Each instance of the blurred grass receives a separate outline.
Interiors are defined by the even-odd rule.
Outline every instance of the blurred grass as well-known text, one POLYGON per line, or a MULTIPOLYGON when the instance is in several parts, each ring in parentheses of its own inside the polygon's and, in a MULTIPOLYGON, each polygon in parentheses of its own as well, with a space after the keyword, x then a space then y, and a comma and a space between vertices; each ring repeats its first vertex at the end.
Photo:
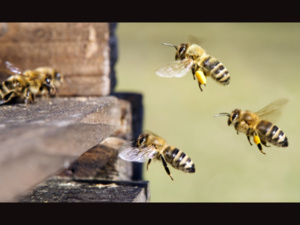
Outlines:
POLYGON ((150 181, 151 202, 300 202, 300 171, 299 130, 299 101, 300 29, 300 23, 119 23, 117 29, 119 58, 116 66, 117 76, 116 90, 143 93, 145 110, 144 129, 152 131, 166 139, 168 143, 179 148, 191 157, 196 167, 196 174, 187 174, 170 167, 174 180, 172 182, 165 172, 161 162, 153 162, 144 174, 145 179, 150 181), (213 118, 215 114, 222 112, 231 112, 234 108, 248 109, 256 111, 272 101, 282 97, 289 98, 289 103, 284 109, 282 116, 276 123, 288 136, 289 148, 279 148, 274 146, 264 149, 267 155, 262 155, 255 146, 250 146, 244 134, 237 135, 233 127, 227 127, 227 117, 213 118), (231 75, 231 84, 224 88, 209 77, 202 93, 193 79, 191 73, 182 78, 167 79, 156 76, 154 70, 174 59, 175 50, 167 46, 161 46, 163 42, 178 44, 189 40, 190 36, 198 38, 202 47, 211 55, 220 60, 228 69, 231 75))

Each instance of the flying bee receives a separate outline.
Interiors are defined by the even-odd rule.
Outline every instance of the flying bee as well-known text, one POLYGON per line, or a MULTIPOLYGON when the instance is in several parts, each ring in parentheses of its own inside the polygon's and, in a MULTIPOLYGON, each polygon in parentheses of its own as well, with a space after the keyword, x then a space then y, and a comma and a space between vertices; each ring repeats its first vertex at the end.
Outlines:
POLYGON ((164 66, 159 68, 155 73, 159 76, 168 78, 177 77, 184 77, 191 69, 194 80, 197 79, 200 90, 202 91, 201 85, 206 85, 206 77, 211 76, 215 80, 220 83, 224 85, 228 85, 230 81, 230 76, 228 71, 219 60, 207 54, 205 50, 196 44, 183 43, 178 46, 172 44, 164 43, 162 45, 167 45, 175 48, 176 50, 175 61, 171 62, 164 66))
POLYGON ((27 70, 23 72, 20 69, 9 62, 5 62, 7 71, 13 74, 0 84, 0 98, 1 96, 0 105, 13 101, 17 101, 18 102, 24 100, 26 107, 29 102, 33 102, 36 95, 50 95, 52 90, 56 93, 58 87, 62 81, 62 76, 52 68, 45 67, 41 67, 34 70, 27 70))
POLYGON ((230 113, 221 113, 215 116, 228 116, 228 126, 233 125, 237 132, 237 134, 240 132, 245 133, 250 144, 251 145, 250 137, 253 136, 253 142, 257 145, 259 150, 264 154, 261 143, 262 144, 267 147, 271 147, 266 143, 270 143, 276 146, 281 147, 288 147, 288 140, 286 136, 283 131, 271 122, 265 119, 270 116, 280 116, 280 109, 289 101, 286 99, 278 99, 260 110, 254 113, 248 110, 235 109, 230 113))
POLYGON ((193 161, 187 155, 177 148, 172 146, 169 146, 164 139, 154 134, 150 133, 143 133, 139 135, 139 136, 134 147, 126 147, 119 153, 119 157, 126 161, 143 162, 148 160, 147 165, 147 171, 151 161, 156 159, 162 161, 165 170, 173 181, 173 178, 167 165, 168 163, 173 167, 184 172, 189 173, 195 173, 195 167, 193 161))

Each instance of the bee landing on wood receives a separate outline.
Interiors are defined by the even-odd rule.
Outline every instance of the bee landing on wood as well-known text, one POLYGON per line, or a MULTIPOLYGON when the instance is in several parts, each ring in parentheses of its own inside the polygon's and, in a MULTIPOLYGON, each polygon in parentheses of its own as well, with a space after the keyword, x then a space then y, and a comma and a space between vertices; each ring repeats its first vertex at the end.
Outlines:
POLYGON ((210 76, 219 83, 227 86, 230 82, 230 76, 228 71, 220 61, 213 57, 207 54, 205 50, 196 44, 183 43, 178 46, 170 44, 164 43, 162 45, 167 45, 175 48, 176 50, 175 61, 171 62, 168 64, 158 69, 155 73, 159 76, 168 78, 177 77, 184 77, 191 69, 193 76, 194 80, 197 79, 199 88, 202 91, 201 85, 206 85, 206 77, 210 76))
POLYGON ((50 67, 39 67, 33 70, 27 70, 23 72, 24 76, 26 76, 29 80, 32 91, 35 95, 45 95, 43 96, 57 95, 58 93, 57 89, 61 84, 63 81, 63 77, 61 73, 50 67))
POLYGON ((34 97, 40 95, 50 95, 52 90, 56 95, 57 91, 57 88, 63 80, 62 75, 55 70, 51 68, 47 67, 41 67, 34 70, 27 70, 23 72, 20 69, 9 62, 6 62, 6 71, 12 75, 0 84, 0 105, 14 101, 19 102, 24 101, 27 107, 28 103, 29 103, 34 101, 34 97))
POLYGON ((250 137, 253 136, 253 140, 261 152, 261 153, 266 154, 263 151, 262 146, 271 147, 266 143, 270 143, 276 146, 281 147, 288 147, 288 140, 284 132, 273 123, 265 119, 270 116, 279 116, 280 110, 288 101, 287 99, 278 99, 255 113, 248 110, 235 109, 230 113, 221 113, 215 116, 228 116, 228 126, 233 125, 237 132, 237 133, 241 132, 246 134, 248 140, 251 145, 250 137))
POLYGON ((161 160, 165 170, 172 180, 174 180, 167 165, 169 164, 176 169, 180 170, 187 173, 195 173, 195 166, 192 160, 187 155, 177 148, 172 146, 168 145, 165 140, 158 136, 150 133, 144 133, 139 135, 139 136, 134 147, 129 147, 125 146, 119 154, 119 157, 124 160, 129 161, 140 162, 144 162, 148 159, 147 166, 147 170, 152 160, 161 160))

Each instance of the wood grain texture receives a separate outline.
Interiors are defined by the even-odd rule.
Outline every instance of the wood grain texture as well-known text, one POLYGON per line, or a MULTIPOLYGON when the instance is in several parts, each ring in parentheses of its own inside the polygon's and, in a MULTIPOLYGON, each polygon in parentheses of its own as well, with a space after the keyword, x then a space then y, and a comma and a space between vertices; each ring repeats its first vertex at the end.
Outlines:
POLYGON ((110 78, 109 80, 110 66, 109 27, 109 23, 2 23, 0 26, 0 58, 1 62, 9 61, 21 69, 21 70, 32 69, 42 66, 50 66, 60 71, 65 77, 64 82, 59 89, 60 96, 101 96, 110 94, 110 78))
POLYGON ((106 138, 122 130, 122 121, 124 116, 122 113, 122 106, 117 98, 110 96, 103 97, 70 97, 47 99, 37 99, 36 104, 30 104, 27 109, 24 104, 9 105, 0 107, 0 197, 0 201, 11 201, 13 197, 27 190, 51 175, 57 172, 63 168, 68 168, 74 160, 88 150, 95 146, 106 138))
POLYGON ((18 200, 20 202, 37 202, 41 203, 62 202, 72 203, 77 202, 125 202, 149 202, 150 198, 149 187, 148 188, 149 183, 146 181, 133 182, 131 181, 121 181, 91 180, 72 180, 59 177, 53 177, 38 185, 36 188, 25 195, 21 196, 18 200))

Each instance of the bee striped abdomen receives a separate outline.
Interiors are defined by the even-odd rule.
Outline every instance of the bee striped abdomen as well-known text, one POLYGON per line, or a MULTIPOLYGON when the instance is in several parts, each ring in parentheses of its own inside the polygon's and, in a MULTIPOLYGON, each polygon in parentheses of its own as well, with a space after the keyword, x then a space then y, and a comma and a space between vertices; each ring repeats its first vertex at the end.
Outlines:
POLYGON ((214 79, 220 83, 224 85, 228 85, 230 81, 230 76, 228 71, 221 62, 217 60, 217 59, 208 55, 203 59, 203 65, 202 65, 205 71, 214 79))
POLYGON ((288 145, 288 140, 286 136, 282 130, 275 125, 270 122, 263 120, 259 122, 257 126, 257 129, 260 135, 267 141, 279 147, 287 147, 288 145))
POLYGON ((3 81, 0 85, 0 96, 2 99, 5 94, 5 89, 4 91, 5 87, 3 81))
POLYGON ((12 82, 10 82, 6 80, 7 81, 3 81, 0 85, 0 95, 1 99, 2 99, 6 101, 9 99, 9 95, 10 97, 13 89, 12 82))
POLYGON ((183 152, 177 148, 169 146, 165 149, 165 158, 167 162, 171 164, 174 168, 181 170, 184 172, 190 173, 194 173, 195 171, 195 167, 193 162, 190 158, 189 156, 188 156, 183 152))

